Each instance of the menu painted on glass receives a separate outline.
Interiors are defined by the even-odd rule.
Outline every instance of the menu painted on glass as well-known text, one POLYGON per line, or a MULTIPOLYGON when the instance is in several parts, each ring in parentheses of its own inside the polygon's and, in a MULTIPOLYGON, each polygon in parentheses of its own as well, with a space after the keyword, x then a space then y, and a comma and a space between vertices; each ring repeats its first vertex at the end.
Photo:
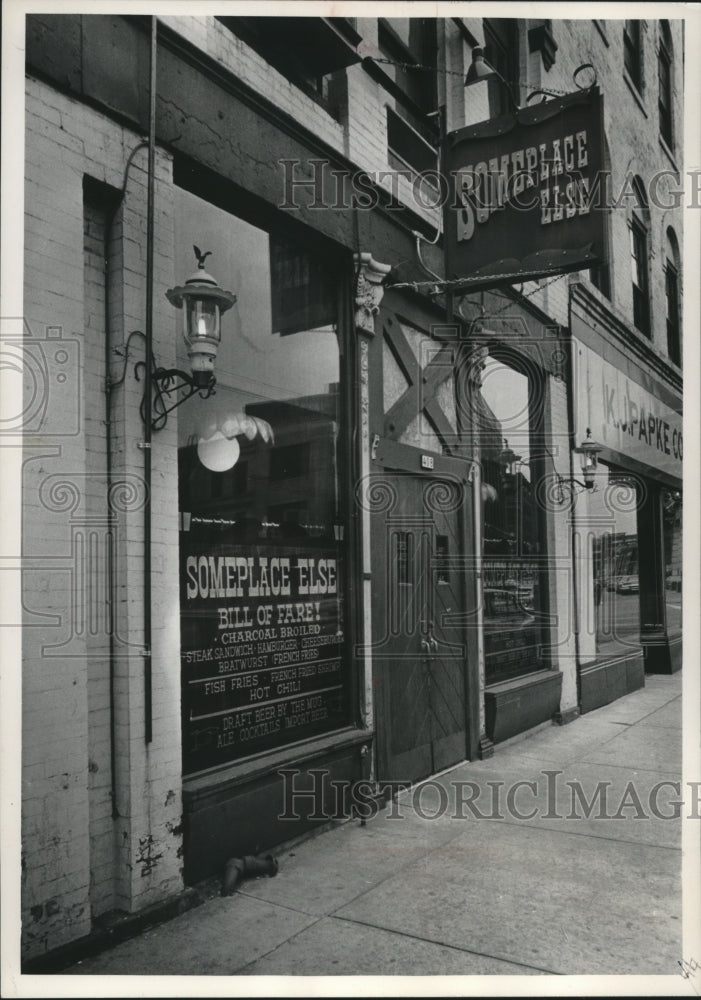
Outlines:
MULTIPOLYGON (((205 399, 195 396, 178 411, 182 721, 184 773, 188 775, 287 747, 350 725, 349 665, 344 642, 343 582, 348 520, 339 458, 343 448, 343 392, 337 312, 338 262, 332 256, 265 231, 188 192, 178 190, 175 216, 176 264, 186 274, 194 238, 211 252, 217 274, 237 292, 237 302, 222 318, 222 335, 216 361, 216 394, 205 399)), ((189 363, 181 337, 178 358, 183 367, 189 363)))
POLYGON ((197 546, 195 533, 191 544, 181 541, 181 637, 184 756, 188 773, 318 734, 344 723, 342 669, 343 619, 338 550, 320 546, 218 545, 206 551, 197 546))

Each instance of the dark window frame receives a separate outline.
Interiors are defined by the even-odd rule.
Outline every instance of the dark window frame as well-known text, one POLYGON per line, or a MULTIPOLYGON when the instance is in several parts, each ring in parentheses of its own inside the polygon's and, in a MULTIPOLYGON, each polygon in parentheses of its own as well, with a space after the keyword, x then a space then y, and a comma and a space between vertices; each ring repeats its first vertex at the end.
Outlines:
MULTIPOLYGON (((501 74, 514 100, 518 103, 520 87, 520 60, 518 23, 516 19, 504 18, 485 18, 483 22, 485 44, 484 53, 486 61, 501 74)), ((488 96, 490 117, 496 117, 513 111, 513 106, 503 82, 498 79, 490 79, 488 83, 488 96)))
POLYGON ((624 68, 631 82, 640 94, 642 94, 643 86, 642 21, 636 20, 625 20, 623 32, 624 68))
POLYGON ((421 174, 427 171, 435 171, 438 166, 438 149, 430 142, 401 115, 389 106, 386 106, 387 148, 389 165, 395 169, 401 170, 406 169, 415 174, 421 174))
POLYGON ((353 23, 355 19, 343 18, 271 18, 254 16, 217 16, 217 20, 260 55, 271 66, 337 120, 343 117, 346 90, 344 82, 346 67, 360 61, 361 56, 352 50, 361 41, 353 23), (299 55, 293 38, 285 37, 285 24, 291 30, 302 31, 306 21, 317 42, 310 51, 320 53, 316 70, 310 57, 299 55), (323 45, 320 39, 328 39, 328 45, 323 45), (278 27, 277 31, 270 31, 271 27, 278 27))
POLYGON ((666 328, 667 334, 667 351, 670 358, 676 365, 681 366, 681 335, 679 281, 679 270, 673 261, 668 258, 665 267, 666 328))
POLYGON ((414 18, 415 27, 420 29, 417 46, 408 46, 392 26, 392 19, 378 18, 378 42, 380 50, 387 58, 397 63, 407 64, 407 68, 393 66, 395 86, 405 94, 411 104, 424 116, 431 114, 438 108, 437 21, 431 18, 414 18), (435 72, 430 72, 426 67, 433 67, 435 72), (411 64, 418 68, 410 69, 411 64))
POLYGON ((417 29, 415 44, 408 46, 392 25, 392 19, 378 18, 378 43, 382 56, 390 62, 381 66, 382 71, 377 78, 394 100, 396 106, 386 105, 387 148, 389 166, 399 170, 407 169, 416 174, 436 170, 438 166, 439 123, 436 113, 438 106, 437 34, 437 20, 430 18, 412 18, 412 29, 417 29))
POLYGON ((630 221, 631 255, 631 260, 635 267, 637 280, 632 275, 633 305, 633 321, 636 328, 648 338, 651 337, 649 283, 648 268, 649 239, 648 227, 638 214, 634 214, 630 221))
POLYGON ((610 283, 610 273, 608 263, 603 263, 595 267, 589 269, 589 278, 591 282, 598 290, 603 295, 610 300, 611 296, 610 283))
POLYGON ((663 20, 660 24, 660 33, 658 53, 658 114, 660 135, 669 148, 673 150, 674 140, 674 123, 672 89, 672 69, 673 63, 671 41, 671 36, 668 25, 663 20))

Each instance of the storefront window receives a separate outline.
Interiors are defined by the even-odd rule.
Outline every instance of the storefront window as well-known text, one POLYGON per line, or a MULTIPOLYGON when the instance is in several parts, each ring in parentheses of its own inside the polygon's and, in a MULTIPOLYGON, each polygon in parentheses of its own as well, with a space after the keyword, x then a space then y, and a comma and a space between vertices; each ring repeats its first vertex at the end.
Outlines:
POLYGON ((663 526, 665 573, 664 585, 665 589, 666 621, 667 634, 669 638, 680 637, 682 628, 682 563, 683 559, 682 542, 682 497, 679 491, 665 490, 662 494, 663 526))
POLYGON ((638 513, 641 485, 633 476, 616 472, 600 462, 595 491, 590 496, 590 531, 593 544, 592 572, 586 594, 593 609, 597 656, 612 656, 640 648, 640 582, 638 528, 638 513))
POLYGON ((540 610, 543 545, 531 463, 532 415, 531 394, 528 376, 493 353, 486 361, 477 403, 482 477, 483 605, 486 683, 493 683, 539 669, 538 651, 541 640, 540 610))
MULTIPOLYGON (((185 277, 194 270, 193 243, 212 252, 206 269, 237 295, 237 304, 222 317, 222 339, 216 366, 216 395, 206 400, 194 397, 178 410, 181 578, 181 631, 184 772, 194 773, 324 733, 348 723, 348 678, 344 666, 344 519, 339 490, 340 356, 336 301, 337 278, 329 263, 289 241, 281 240, 184 191, 178 191, 175 225, 176 275, 185 277)), ((179 337, 179 367, 188 368, 185 346, 179 337)))

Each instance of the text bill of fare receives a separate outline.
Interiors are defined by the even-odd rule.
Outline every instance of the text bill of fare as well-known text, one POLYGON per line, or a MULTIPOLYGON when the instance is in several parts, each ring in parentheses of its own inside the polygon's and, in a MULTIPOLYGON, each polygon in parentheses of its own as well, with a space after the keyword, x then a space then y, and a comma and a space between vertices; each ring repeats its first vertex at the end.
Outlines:
POLYGON ((464 279, 473 287, 569 271, 600 262, 604 252, 605 210, 598 202, 602 181, 602 103, 600 93, 594 88, 452 132, 446 138, 446 158, 451 195, 446 214, 447 251, 451 279, 464 279))
POLYGON ((340 725, 344 717, 344 689, 342 673, 343 615, 338 552, 311 546, 304 550, 283 545, 273 554, 270 546, 218 544, 214 550, 182 552, 183 588, 181 599, 184 758, 186 770, 191 773, 323 732, 340 725))

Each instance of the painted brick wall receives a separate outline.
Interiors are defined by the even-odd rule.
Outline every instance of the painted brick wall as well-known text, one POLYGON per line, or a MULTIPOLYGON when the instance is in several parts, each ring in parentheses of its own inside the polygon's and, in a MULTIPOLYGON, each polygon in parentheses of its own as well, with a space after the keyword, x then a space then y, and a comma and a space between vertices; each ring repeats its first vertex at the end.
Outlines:
POLYGON ((28 386, 26 399, 37 406, 37 418, 25 443, 23 475, 24 642, 23 691, 23 932, 25 951, 30 954, 49 949, 87 932, 90 926, 89 880, 88 721, 88 668, 86 636, 73 634, 74 621, 66 596, 75 577, 75 550, 69 518, 78 505, 86 471, 85 412, 79 401, 83 362, 83 261, 82 178, 77 166, 81 158, 80 140, 62 131, 60 113, 29 86, 27 95, 25 316, 26 330, 37 342, 33 350, 38 371, 44 365, 44 379, 28 386), (62 335, 48 340, 49 330, 62 335))
MULTIPOLYGON (((179 629, 177 592, 155 587, 153 655, 153 741, 145 746, 142 642, 143 600, 143 431, 138 413, 142 387, 134 380, 133 363, 144 355, 141 337, 133 338, 125 383, 112 391, 113 489, 109 503, 106 472, 105 325, 110 325, 111 348, 122 346, 130 329, 143 329, 145 308, 146 196, 146 150, 139 150, 129 171, 125 196, 108 232, 108 213, 83 196, 86 175, 121 193, 127 159, 140 138, 38 81, 27 80, 25 321, 28 330, 43 343, 30 348, 45 359, 46 377, 39 384, 35 433, 28 427, 23 475, 25 640, 23 676, 23 949, 31 957, 88 933, 92 918, 108 910, 135 910, 181 889, 181 850, 179 629), (109 724, 109 631, 105 618, 105 543, 110 531, 115 545, 114 619, 117 819, 112 819, 109 724), (47 339, 47 330, 61 330, 61 339, 47 339), (105 293, 109 286, 109 322, 105 315, 105 293)), ((176 420, 153 441, 153 564, 156 577, 177 579, 176 420)), ((175 317, 162 292, 173 285, 171 167, 166 156, 157 159, 154 351, 160 362, 173 364, 175 317)), ((124 352, 111 351, 113 379, 123 371, 124 352)))

